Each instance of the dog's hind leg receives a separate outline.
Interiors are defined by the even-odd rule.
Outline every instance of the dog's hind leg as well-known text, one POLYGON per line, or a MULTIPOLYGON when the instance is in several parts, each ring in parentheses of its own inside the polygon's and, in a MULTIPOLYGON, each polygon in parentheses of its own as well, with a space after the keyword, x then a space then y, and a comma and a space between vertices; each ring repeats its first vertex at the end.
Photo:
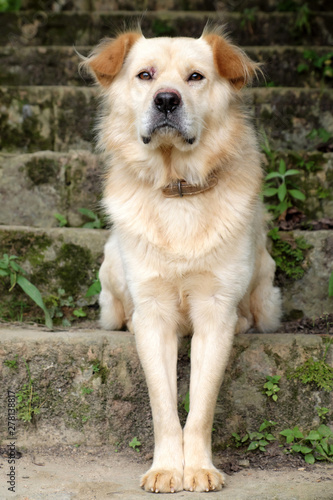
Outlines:
POLYGON ((133 311, 132 301, 128 289, 117 239, 115 235, 112 235, 104 247, 104 260, 100 269, 99 276, 102 288, 99 299, 101 311, 100 320, 101 326, 106 329, 115 330, 121 329, 126 324, 131 331, 132 309, 133 311))
POLYGON ((267 248, 263 248, 258 263, 259 263, 252 289, 250 293, 250 309, 252 314, 253 314, 255 326, 260 332, 274 332, 279 325, 281 316, 281 296, 279 288, 273 286, 274 275, 276 266, 274 261, 266 249, 267 248))

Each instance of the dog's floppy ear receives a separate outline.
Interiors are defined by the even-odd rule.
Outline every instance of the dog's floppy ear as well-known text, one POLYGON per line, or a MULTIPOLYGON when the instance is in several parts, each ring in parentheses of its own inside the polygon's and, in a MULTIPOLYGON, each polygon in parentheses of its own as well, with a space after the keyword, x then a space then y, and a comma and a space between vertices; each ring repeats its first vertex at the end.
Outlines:
POLYGON ((203 38, 212 48, 215 66, 222 77, 227 79, 235 89, 240 89, 245 85, 251 82, 252 78, 259 70, 259 64, 254 62, 240 49, 231 44, 222 36, 212 33, 203 35, 203 38))
POLYGON ((128 32, 120 35, 115 39, 110 39, 104 40, 82 64, 85 67, 93 73, 101 85, 106 87, 110 85, 114 77, 118 74, 129 51, 134 44, 142 35, 136 32, 128 32))

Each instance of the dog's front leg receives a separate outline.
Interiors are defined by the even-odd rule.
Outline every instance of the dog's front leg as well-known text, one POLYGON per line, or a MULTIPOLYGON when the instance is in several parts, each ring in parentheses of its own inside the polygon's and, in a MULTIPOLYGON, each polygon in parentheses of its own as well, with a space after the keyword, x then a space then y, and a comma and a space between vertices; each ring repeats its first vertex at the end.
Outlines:
POLYGON ((223 475, 212 465, 211 444, 211 435, 216 401, 230 353, 237 318, 236 307, 228 303, 218 292, 194 301, 192 305, 192 318, 194 329, 191 351, 190 410, 184 430, 184 457, 185 461, 184 476, 184 489, 198 492, 220 490, 224 483, 223 475))
POLYGON ((176 309, 172 298, 164 296, 163 291, 156 291, 148 298, 135 307, 133 318, 133 323, 139 357, 144 370, 148 387, 153 417, 155 443, 154 458, 152 466, 148 472, 142 477, 141 485, 146 491, 159 492, 174 492, 183 490, 183 456, 182 431, 177 410, 177 377, 176 368, 177 364, 178 342, 176 332, 176 309))

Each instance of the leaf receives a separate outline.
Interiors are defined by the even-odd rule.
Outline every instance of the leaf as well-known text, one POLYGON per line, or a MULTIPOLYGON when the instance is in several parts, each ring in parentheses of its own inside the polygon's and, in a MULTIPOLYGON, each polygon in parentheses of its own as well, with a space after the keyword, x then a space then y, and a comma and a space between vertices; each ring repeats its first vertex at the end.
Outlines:
POLYGON ((269 180, 275 178, 282 178, 281 174, 280 174, 277 172, 271 172, 266 175, 265 180, 269 180))
POLYGON ((268 188, 270 187, 263 189, 263 195, 267 197, 270 197, 276 195, 278 193, 278 189, 276 188, 268 188))
POLYGON ((286 165, 284 160, 282 159, 280 159, 279 166, 279 173, 282 175, 284 175, 286 171, 286 165))
POLYGON ((259 440, 259 445, 261 446, 265 446, 270 443, 267 442, 269 441, 267 441, 263 439, 261 440, 259 440))
POLYGON ((328 291, 329 297, 333 297, 333 272, 332 270, 329 280, 329 289, 328 291))
POLYGON ((307 437, 306 435, 306 439, 311 441, 312 440, 319 440, 321 437, 319 433, 313 430, 311 430, 308 435, 307 437))
POLYGON ((304 201, 306 198, 304 194, 301 191, 294 189, 290 190, 289 189, 289 193, 296 199, 304 201))
POLYGON ((297 67, 297 71, 298 73, 302 73, 308 71, 309 71, 309 65, 305 63, 300 63, 297 67))
POLYGON ((99 280, 99 279, 95 281, 94 281, 90 287, 88 289, 85 296, 88 297, 98 294, 101 292, 101 284, 99 280))
POLYGON ((288 176, 290 176, 300 174, 300 171, 295 169, 290 169, 285 173, 285 177, 288 176))
POLYGON ((271 441, 276 440, 276 439, 272 434, 268 434, 264 437, 268 440, 271 441))
POLYGON ((287 192, 286 184, 284 182, 279 186, 278 191, 278 197, 281 203, 282 202, 285 200, 285 199, 287 192))
POLYGON ((294 436, 299 439, 303 439, 304 437, 304 436, 301 431, 300 432, 298 426, 295 426, 293 429, 294 436))
POLYGON ((60 228, 61 227, 67 226, 68 222, 65 216, 62 215, 58 213, 57 213, 53 215, 55 216, 54 217, 58 220, 60 228))
POLYGON ((317 431, 321 436, 325 437, 329 437, 333 438, 333 433, 329 427, 324 424, 322 424, 318 427, 317 431))
POLYGON ((83 311, 82 307, 73 311, 74 316, 79 317, 85 317, 88 315, 83 311))
POLYGON ((46 307, 44 303, 41 295, 38 289, 30 282, 24 277, 19 275, 17 279, 17 283, 28 296, 44 311, 45 319, 45 323, 48 328, 53 329, 53 324, 49 312, 46 307))
POLYGON ((277 401, 278 397, 275 393, 272 397, 273 400, 276 401, 277 401))
POLYGON ((81 208, 77 210, 81 213, 81 214, 86 216, 91 219, 96 219, 97 217, 97 216, 92 210, 85 208, 81 208))
POLYGON ((291 449, 295 452, 300 452, 301 449, 301 445, 299 444, 294 444, 291 449))
POLYGON ((308 453, 310 454, 306 454, 304 458, 306 462, 306 463, 311 464, 315 463, 315 459, 312 453, 308 453))
POLYGON ((247 449, 249 451, 257 449, 259 446, 259 445, 258 441, 253 441, 253 443, 252 441, 247 449))
POLYGON ((310 448, 306 446, 301 446, 300 451, 300 452, 304 454, 308 454, 312 452, 312 448, 310 448))

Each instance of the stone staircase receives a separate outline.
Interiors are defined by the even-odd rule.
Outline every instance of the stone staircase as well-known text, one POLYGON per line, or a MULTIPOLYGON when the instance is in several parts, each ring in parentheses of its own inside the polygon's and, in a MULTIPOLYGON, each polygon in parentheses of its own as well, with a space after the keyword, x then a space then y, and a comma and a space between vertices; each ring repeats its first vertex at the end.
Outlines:
MULTIPOLYGON (((259 134, 265 134, 272 152, 302 170, 302 187, 307 197, 304 209, 312 219, 333 218, 333 154, 328 140, 323 146, 319 137, 309 135, 312 131, 322 129, 333 135, 333 78, 325 75, 325 66, 316 64, 320 56, 332 53, 333 19, 329 0, 307 1, 311 12, 307 14, 298 2, 272 0, 264 1, 160 0, 114 1, 96 0, 24 0, 21 12, 0 13, 0 258, 3 253, 17 255, 30 280, 40 289, 45 299, 55 300, 60 308, 58 289, 62 288, 78 307, 83 307, 88 319, 96 319, 96 296, 86 299, 85 294, 101 263, 107 231, 80 227, 88 220, 78 210, 86 207, 97 213, 101 190, 102 159, 95 154, 93 136, 96 105, 96 91, 89 80, 78 74, 78 52, 85 55, 104 36, 109 36, 138 14, 145 36, 199 36, 208 19, 225 24, 234 42, 242 46, 253 59, 265 63, 266 82, 258 82, 254 88, 246 90, 246 99, 259 134), (65 217, 69 227, 59 228, 55 212, 65 217), (306 50, 314 51, 311 62, 303 57, 306 50), (300 73, 296 68, 306 63, 309 67, 300 73), (318 168, 306 168, 309 161, 314 161, 318 168)), ((150 406, 143 403, 142 374, 136 358, 132 363, 126 348, 135 356, 133 342, 127 335, 98 334, 98 340, 88 343, 88 334, 81 335, 72 354, 73 338, 57 333, 50 344, 46 333, 35 333, 29 345, 29 331, 12 330, 4 327, 2 361, 17 354, 30 360, 32 372, 37 381, 45 375, 39 361, 61 367, 49 379, 60 386, 50 396, 42 389, 50 414, 49 424, 41 423, 40 438, 44 440, 51 425, 61 428, 60 403, 67 413, 66 430, 75 427, 75 437, 64 432, 66 442, 84 441, 97 422, 93 410, 89 410, 89 423, 84 419, 92 400, 76 391, 75 400, 70 396, 75 387, 91 383, 103 400, 94 399, 95 410, 99 412, 101 422, 108 418, 105 412, 110 406, 117 422, 126 418, 128 423, 123 432, 101 424, 94 435, 95 442, 106 442, 103 433, 107 427, 112 443, 126 439, 144 423, 150 406), (96 358, 105 364, 108 380, 120 379, 115 386, 107 389, 90 367, 96 358), (58 347, 67 342, 70 338, 63 357, 58 347), (140 404, 137 419, 133 402, 140 404), (79 404, 81 410, 75 413, 75 404, 79 404)), ((332 270, 333 238, 332 231, 298 231, 312 246, 305 261, 306 273, 301 280, 283 285, 284 305, 287 315, 316 316, 333 312, 333 299, 328 297, 328 280, 332 270)), ((242 388, 248 376, 257 384, 265 374, 284 373, 288 365, 281 365, 284 349, 288 351, 288 363, 292 363, 295 347, 292 338, 273 340, 276 349, 270 347, 270 336, 266 336, 262 345, 258 339, 254 343, 264 363, 234 362, 235 374, 242 372, 235 399, 228 393, 230 411, 241 411, 236 400, 242 402, 245 422, 262 418, 262 394, 256 387, 251 392, 242 388), (256 374, 249 376, 249 368, 256 374)), ((8 287, 0 283, 0 317, 14 321, 21 319, 43 321, 40 310, 33 306, 17 287, 8 295, 8 287)), ((23 363, 16 374, 4 368, 3 377, 10 377, 18 387, 27 378, 23 363)), ((300 349, 320 355, 323 342, 319 339, 300 349)), ((254 350, 242 336, 237 345, 247 344, 235 353, 254 350)), ((296 422, 300 411, 288 410, 289 419, 296 422)), ((236 430, 237 422, 229 419, 227 430, 236 430)), ((317 401, 308 393, 312 413, 317 401)), ((144 432, 148 443, 151 429, 149 425, 144 432)), ((218 439, 225 439, 225 433, 218 431, 218 439)), ((229 416, 220 409, 223 419, 229 416)), ((292 399, 292 385, 288 393, 292 399)))

